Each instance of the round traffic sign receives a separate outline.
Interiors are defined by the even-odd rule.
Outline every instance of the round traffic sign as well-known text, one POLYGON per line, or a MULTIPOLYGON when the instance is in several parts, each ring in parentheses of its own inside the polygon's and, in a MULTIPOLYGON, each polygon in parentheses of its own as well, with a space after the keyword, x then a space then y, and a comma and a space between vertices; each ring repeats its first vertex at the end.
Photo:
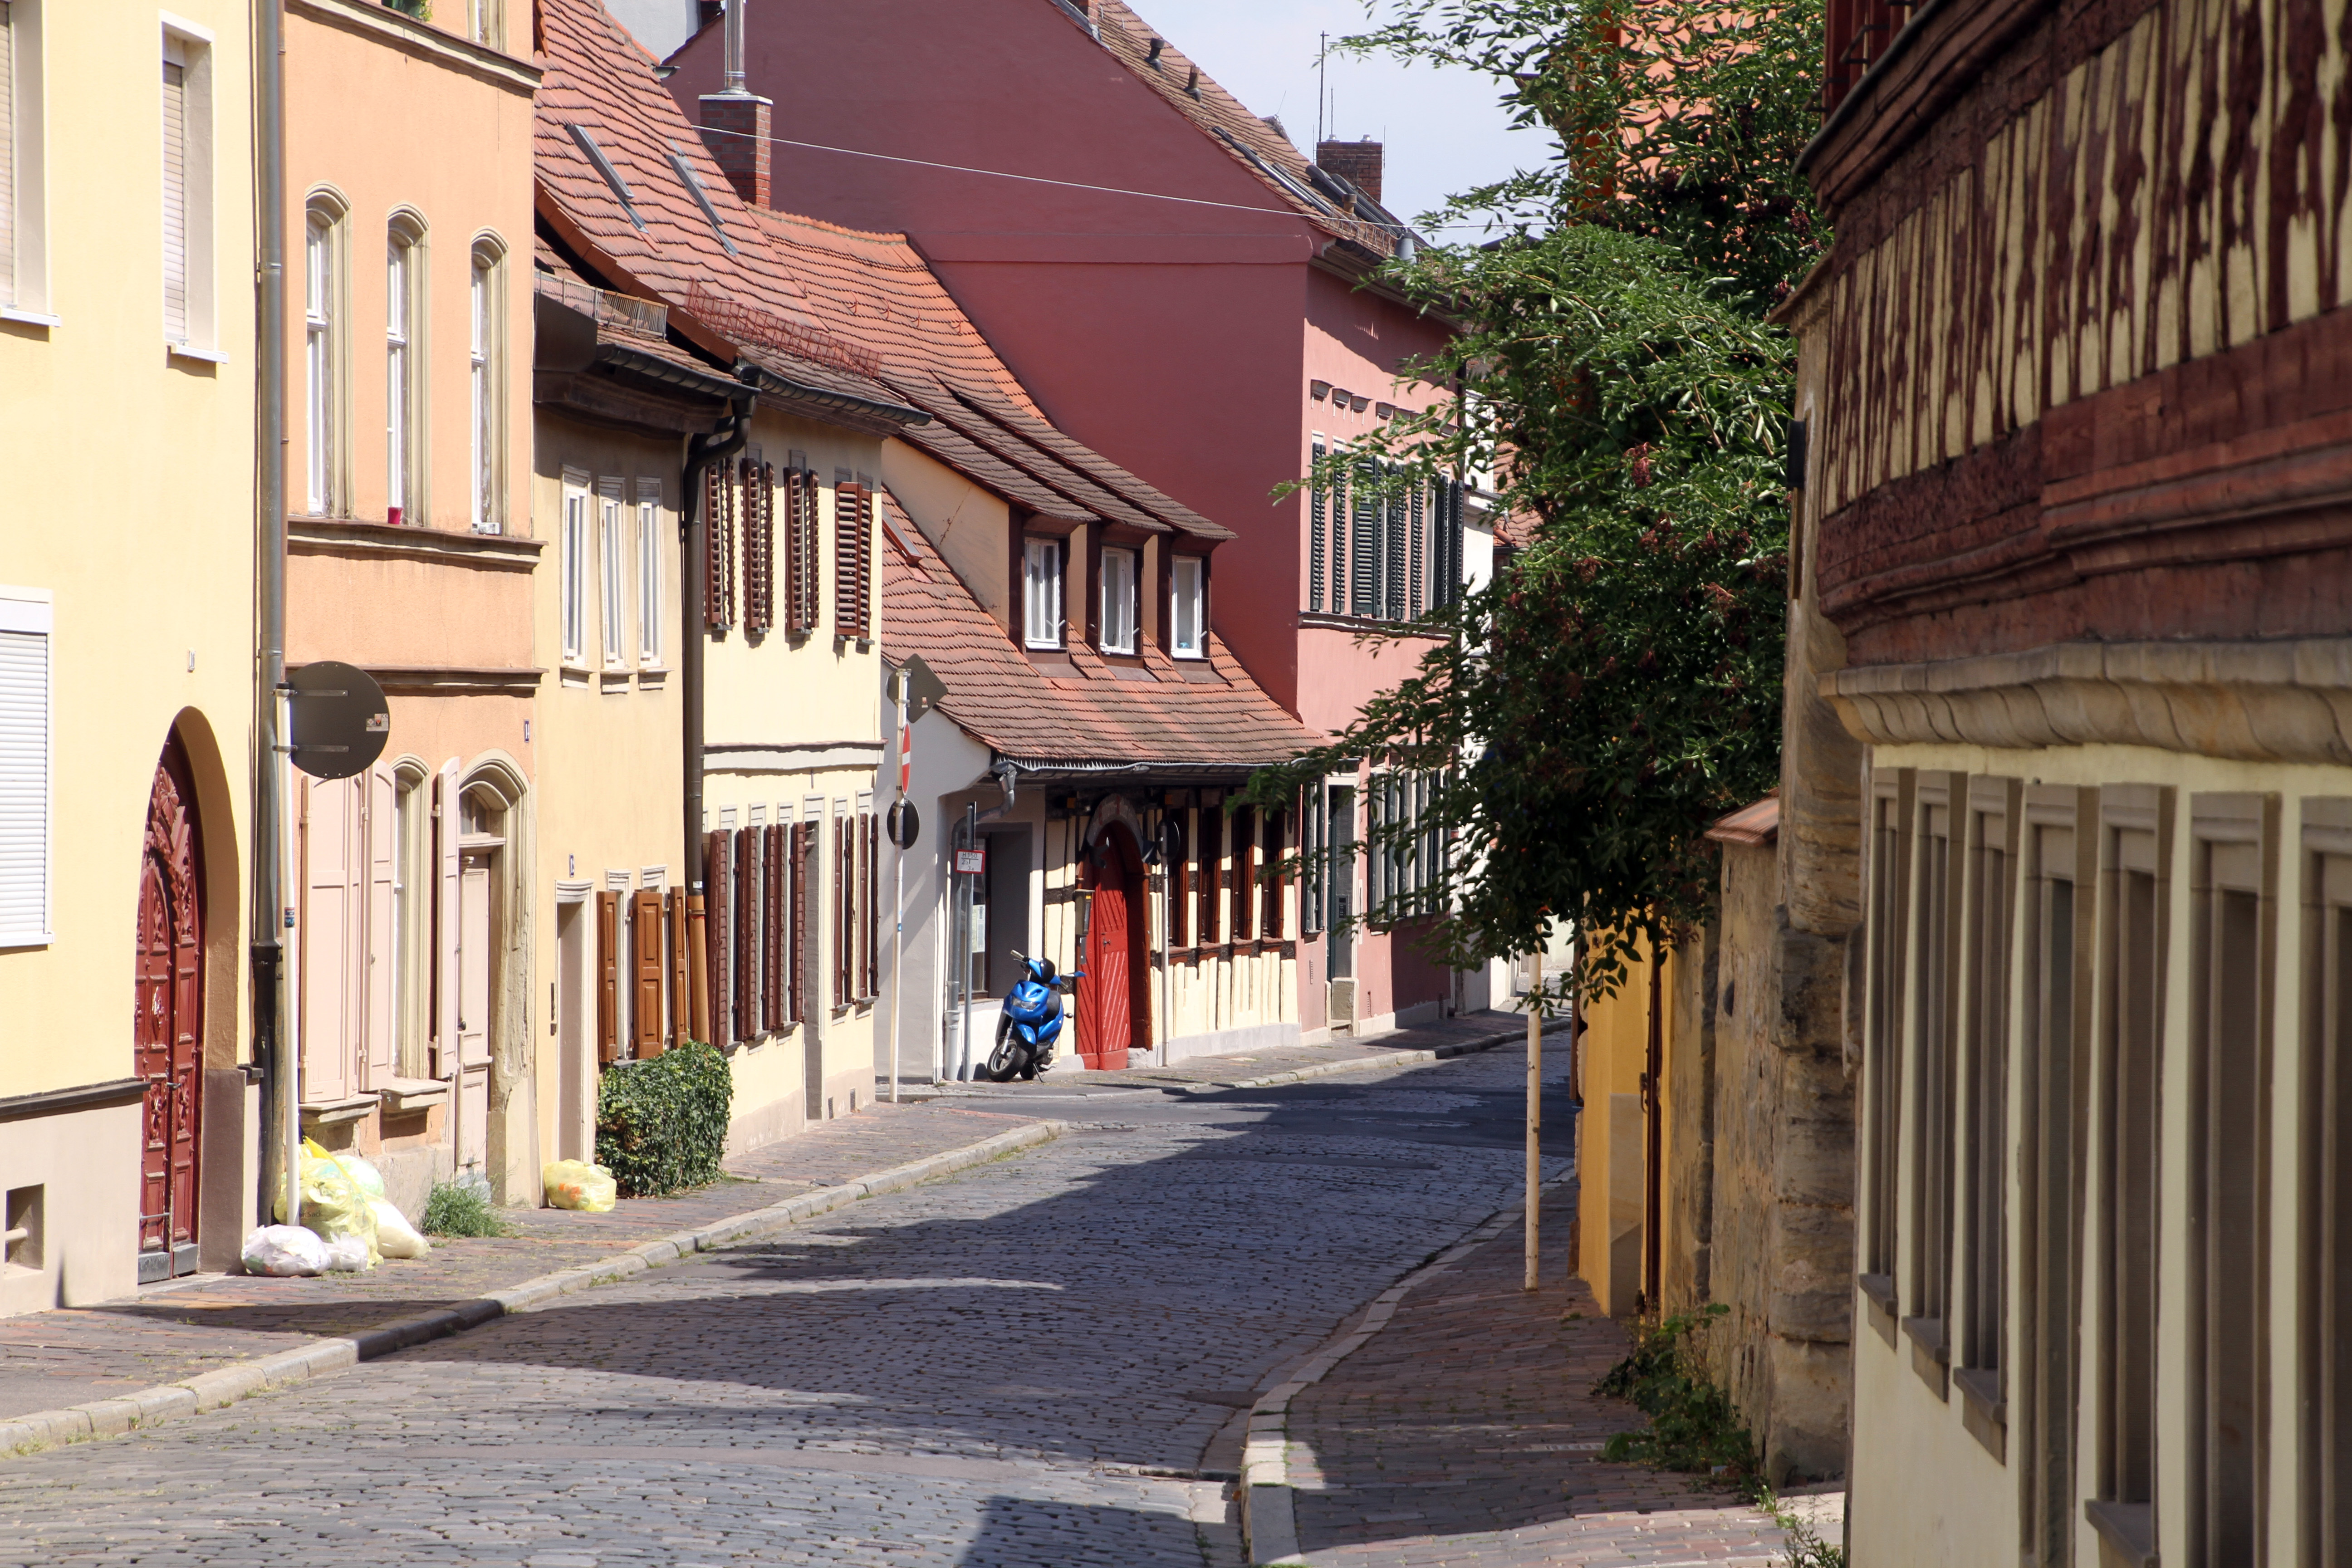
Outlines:
POLYGON ((920 832, 919 814, 914 803, 903 797, 891 805, 887 815, 887 829, 891 844, 902 850, 913 847, 920 832))
POLYGON ((355 776, 375 763, 389 740, 389 708, 381 686, 372 676, 353 666, 337 661, 316 661, 289 672, 291 759, 295 767, 318 779, 338 779, 355 776))

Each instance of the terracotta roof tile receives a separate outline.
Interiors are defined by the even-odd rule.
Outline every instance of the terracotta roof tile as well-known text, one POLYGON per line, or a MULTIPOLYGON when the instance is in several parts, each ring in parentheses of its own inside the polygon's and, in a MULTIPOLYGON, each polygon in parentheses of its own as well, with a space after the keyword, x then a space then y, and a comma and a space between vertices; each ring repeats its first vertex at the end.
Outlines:
POLYGON ((1149 679, 1123 679, 1087 647, 1073 647, 1069 674, 1051 677, 1025 655, 886 494, 891 526, 884 531, 883 643, 887 658, 919 655, 948 688, 940 710, 1001 755, 1034 764, 1105 763, 1237 772, 1288 757, 1316 740, 1255 684, 1212 635, 1208 680, 1191 679, 1156 649, 1144 656, 1149 679))
POLYGON ((1717 819, 1703 836, 1711 840, 1753 847, 1769 846, 1776 841, 1780 803, 1776 794, 1717 819))

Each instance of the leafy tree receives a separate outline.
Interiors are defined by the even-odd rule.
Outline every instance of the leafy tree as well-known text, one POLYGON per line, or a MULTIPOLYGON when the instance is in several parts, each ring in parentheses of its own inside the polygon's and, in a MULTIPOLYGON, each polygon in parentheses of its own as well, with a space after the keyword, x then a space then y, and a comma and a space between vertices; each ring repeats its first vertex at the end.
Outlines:
POLYGON ((1550 0, 1406 0, 1402 19, 1349 46, 1470 64, 1499 77, 1519 118, 1551 128, 1559 148, 1550 166, 1456 198, 1449 215, 1482 210, 1507 231, 1486 245, 1431 246, 1387 272, 1391 283, 1464 324, 1450 346, 1415 372, 1464 395, 1429 416, 1395 421, 1306 481, 1405 486, 1458 471, 1489 473, 1519 544, 1486 586, 1382 637, 1437 635, 1409 678, 1377 699, 1333 742, 1255 777, 1249 797, 1276 805, 1355 758, 1435 775, 1423 822, 1374 824, 1371 851, 1413 856, 1433 826, 1469 850, 1426 868, 1435 893, 1364 913, 1376 921, 1434 905, 1427 945, 1456 966, 1532 947, 1553 920, 1574 921, 1583 934, 1578 984, 1608 989, 1621 978, 1636 938, 1664 942, 1706 913, 1713 880, 1706 825, 1777 784, 1788 520, 1781 480, 1794 346, 1763 318, 1824 238, 1789 163, 1809 130, 1820 62, 1818 0, 1737 16, 1674 0, 1578 11, 1550 0))

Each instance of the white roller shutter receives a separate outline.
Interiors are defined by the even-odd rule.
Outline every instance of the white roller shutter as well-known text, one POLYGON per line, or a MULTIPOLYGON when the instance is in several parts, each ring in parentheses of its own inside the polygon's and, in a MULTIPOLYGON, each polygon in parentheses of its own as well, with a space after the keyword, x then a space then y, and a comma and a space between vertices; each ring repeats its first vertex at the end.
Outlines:
POLYGON ((15 51, 9 0, 0 0, 0 304, 13 303, 16 297, 16 181, 15 176, 16 129, 15 51))
POLYGON ((50 606, 46 603, 0 597, 0 947, 48 942, 50 837, 50 606))
POLYGON ((163 232, 165 332, 167 342, 184 343, 189 341, 188 201, 186 100, 184 65, 168 59, 163 65, 163 232))

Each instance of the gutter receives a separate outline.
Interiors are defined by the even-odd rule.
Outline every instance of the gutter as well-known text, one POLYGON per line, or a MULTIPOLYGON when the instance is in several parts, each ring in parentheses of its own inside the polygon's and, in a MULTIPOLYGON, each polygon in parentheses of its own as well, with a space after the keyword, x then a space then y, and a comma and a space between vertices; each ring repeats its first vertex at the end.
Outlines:
POLYGON ((742 383, 715 369, 699 373, 657 354, 608 341, 598 343, 595 363, 625 372, 634 376, 731 402, 740 395, 742 383))
POLYGON ((899 427, 920 426, 931 423, 932 416, 916 408, 814 386, 791 379, 749 359, 739 364, 738 376, 761 393, 869 420, 878 420, 899 427))
POLYGON ((279 689, 285 679, 286 583, 284 278, 285 218, 283 20, 280 0, 259 0, 255 8, 256 216, 259 239, 257 275, 257 488, 259 593, 255 707, 253 874, 248 931, 254 1062, 264 1067, 263 1127, 260 1131, 259 1210, 267 1217, 275 1194, 289 1189, 290 1140, 271 1131, 296 1121, 293 1055, 281 1026, 287 1015, 281 910, 285 906, 280 844, 285 810, 279 749, 279 689))

